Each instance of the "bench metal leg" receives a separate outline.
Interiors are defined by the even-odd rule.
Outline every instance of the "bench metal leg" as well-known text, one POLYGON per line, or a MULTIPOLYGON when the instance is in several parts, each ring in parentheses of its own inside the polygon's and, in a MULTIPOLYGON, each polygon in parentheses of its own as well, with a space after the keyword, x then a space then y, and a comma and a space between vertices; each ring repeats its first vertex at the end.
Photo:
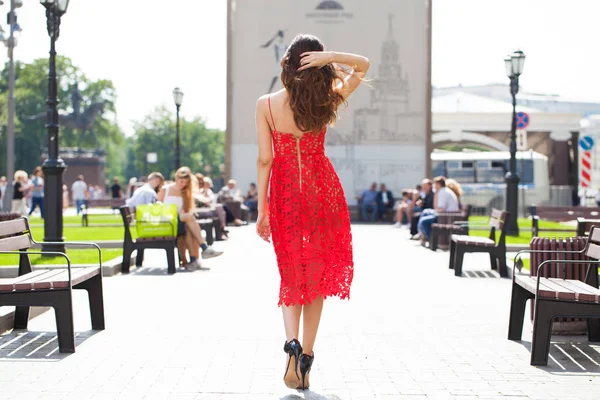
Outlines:
POLYGON ((465 251, 464 250, 461 246, 456 245, 455 253, 454 268, 455 272, 455 276, 460 277, 462 276, 462 269, 465 251))
POLYGON ((172 246, 169 246, 165 248, 166 254, 167 252, 168 272, 170 274, 175 274, 176 272, 175 257, 175 251, 176 247, 172 246))
POLYGON ((138 267, 142 266, 144 258, 144 249, 142 248, 138 248, 136 258, 136 266, 138 267))
POLYGON ((497 258, 499 262, 499 270, 500 276, 505 278, 508 277, 508 270, 506 258, 506 249, 502 249, 499 254, 497 258))
POLYGON ((531 351, 531 365, 547 365, 550 347, 553 314, 552 310, 553 303, 538 299, 536 303, 531 351))
POLYGON ((491 253, 488 255, 490 256, 491 268, 493 270, 498 270, 498 259, 495 254, 491 253))
POLYGON ((92 329, 97 330, 105 330, 105 324, 103 300, 102 279, 100 274, 75 286, 74 289, 83 289, 87 291, 89 300, 92 329))
POLYGON ((64 353, 75 353, 75 341, 73 317, 73 311, 71 293, 69 289, 55 294, 58 298, 54 304, 53 307, 55 311, 55 316, 57 327, 57 332, 59 347, 59 352, 64 353))
POLYGON ((591 342, 600 342, 600 319, 594 318, 589 318, 588 320, 587 318, 588 336, 588 340, 591 342))
POLYGON ((123 251, 123 257, 122 264, 121 273, 125 274, 129 273, 131 261, 131 255, 133 251, 133 249, 127 246, 124 246, 123 251))
POLYGON ((29 318, 30 307, 28 306, 18 306, 15 308, 14 319, 14 329, 27 329, 29 318))
POLYGON ((438 246, 438 240, 439 234, 437 230, 432 228, 431 237, 430 249, 435 252, 437 250, 438 246))
POLYGON ((216 218, 213 218, 213 224, 215 239, 214 237, 215 241, 220 241, 222 236, 222 231, 220 219, 216 218))
POLYGON ((513 282, 512 287, 512 291, 509 322, 508 340, 521 340, 524 322, 526 306, 528 299, 533 299, 534 295, 517 284, 513 282))
POLYGON ((449 269, 453 269, 454 267, 454 261, 456 250, 456 242, 455 242, 451 240, 450 242, 449 257, 449 269))

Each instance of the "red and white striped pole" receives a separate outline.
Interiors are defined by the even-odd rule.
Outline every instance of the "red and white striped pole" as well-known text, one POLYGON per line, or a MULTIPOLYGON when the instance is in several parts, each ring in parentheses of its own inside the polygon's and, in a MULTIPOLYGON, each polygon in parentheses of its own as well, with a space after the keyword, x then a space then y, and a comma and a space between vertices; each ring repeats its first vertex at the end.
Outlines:
POLYGON ((590 187, 591 181, 591 151, 583 151, 581 158, 581 173, 580 182, 582 188, 586 188, 590 187))

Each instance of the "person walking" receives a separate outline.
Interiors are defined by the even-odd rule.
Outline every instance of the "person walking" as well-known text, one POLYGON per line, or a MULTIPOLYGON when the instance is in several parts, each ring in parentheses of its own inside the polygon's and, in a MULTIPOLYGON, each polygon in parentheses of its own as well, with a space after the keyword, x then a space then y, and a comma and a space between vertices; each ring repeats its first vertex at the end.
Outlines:
POLYGON ((39 207, 42 220, 44 217, 44 181, 42 177, 42 170, 39 166, 34 169, 34 176, 32 180, 31 191, 31 204, 29 214, 29 216, 35 211, 36 207, 39 207))
POLYGON ((78 180, 73 183, 71 188, 73 201, 75 202, 77 216, 81 212, 83 208, 88 197, 87 184, 85 183, 83 175, 79 175, 78 180))
POLYGON ((14 176, 13 191, 12 206, 11 210, 13 213, 17 213, 21 215, 26 215, 25 198, 25 192, 27 188, 27 182, 28 176, 26 172, 22 170, 19 170, 15 172, 14 176))
POLYGON ((310 372, 314 361, 314 346, 325 297, 336 296, 342 299, 349 299, 354 267, 349 212, 344 193, 338 177, 331 163, 324 153, 326 127, 336 122, 338 109, 361 82, 369 66, 368 59, 358 55, 325 51, 322 41, 311 35, 299 35, 292 42, 281 60, 283 89, 273 94, 259 97, 256 108, 256 125, 258 140, 258 218, 256 226, 257 234, 264 240, 273 243, 281 279, 278 304, 282 307, 286 339, 284 350, 287 354, 284 384, 293 389, 308 389, 310 372), (300 317, 304 317, 302 344, 299 340, 300 317), (347 72, 337 64, 349 65, 353 70, 347 72))

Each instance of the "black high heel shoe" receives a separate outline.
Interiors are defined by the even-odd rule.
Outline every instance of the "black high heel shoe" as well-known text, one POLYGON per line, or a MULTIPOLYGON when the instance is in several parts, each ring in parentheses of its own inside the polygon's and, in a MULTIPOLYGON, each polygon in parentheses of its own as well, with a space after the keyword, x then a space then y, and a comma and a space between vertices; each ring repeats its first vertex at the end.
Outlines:
POLYGON ((310 373, 311 369, 314 359, 314 351, 312 356, 305 354, 301 354, 299 364, 301 376, 301 386, 297 388, 300 390, 305 390, 309 388, 308 374, 310 373))
POLYGON ((292 340, 284 344, 284 350, 289 356, 288 362, 286 367, 286 371, 284 375, 284 382, 286 386, 293 389, 297 388, 300 383, 300 378, 298 375, 298 366, 302 352, 302 347, 300 343, 297 339, 292 339, 292 340), (291 364, 294 357, 293 370, 290 369, 291 364))

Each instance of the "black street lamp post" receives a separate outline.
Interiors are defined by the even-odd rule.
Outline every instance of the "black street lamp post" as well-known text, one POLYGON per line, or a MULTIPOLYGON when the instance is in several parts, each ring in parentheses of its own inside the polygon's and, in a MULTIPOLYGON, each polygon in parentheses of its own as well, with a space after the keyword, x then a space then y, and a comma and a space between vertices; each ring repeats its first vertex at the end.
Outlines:
POLYGON ((520 235, 517 221, 518 213, 518 190, 519 178, 516 171, 516 153, 517 149, 516 138, 517 119, 516 112, 516 97, 519 87, 519 77, 523 70, 525 59, 525 55, 522 51, 518 50, 504 58, 507 75, 510 80, 510 90, 512 97, 512 104, 513 108, 512 119, 510 143, 510 157, 509 170, 505 176, 505 180, 507 187, 506 191, 507 209, 509 213, 506 230, 507 234, 516 236, 520 235))
POLYGON ((180 109, 182 102, 184 93, 182 92, 180 88, 176 87, 173 91, 173 96, 176 107, 176 138, 175 161, 175 166, 176 170, 181 167, 180 150, 180 119, 179 115, 180 109))
POLYGON ((65 248, 63 243, 62 194, 62 175, 67 166, 59 156, 59 128, 57 107, 58 103, 55 42, 59 38, 61 17, 67 12, 69 0, 40 0, 41 4, 46 8, 47 30, 50 37, 50 53, 49 64, 46 124, 48 139, 48 157, 44 162, 42 167, 45 179, 44 189, 45 205, 46 209, 44 222, 45 242, 54 242, 55 244, 44 245, 43 249, 47 251, 57 251, 64 252, 65 248))

